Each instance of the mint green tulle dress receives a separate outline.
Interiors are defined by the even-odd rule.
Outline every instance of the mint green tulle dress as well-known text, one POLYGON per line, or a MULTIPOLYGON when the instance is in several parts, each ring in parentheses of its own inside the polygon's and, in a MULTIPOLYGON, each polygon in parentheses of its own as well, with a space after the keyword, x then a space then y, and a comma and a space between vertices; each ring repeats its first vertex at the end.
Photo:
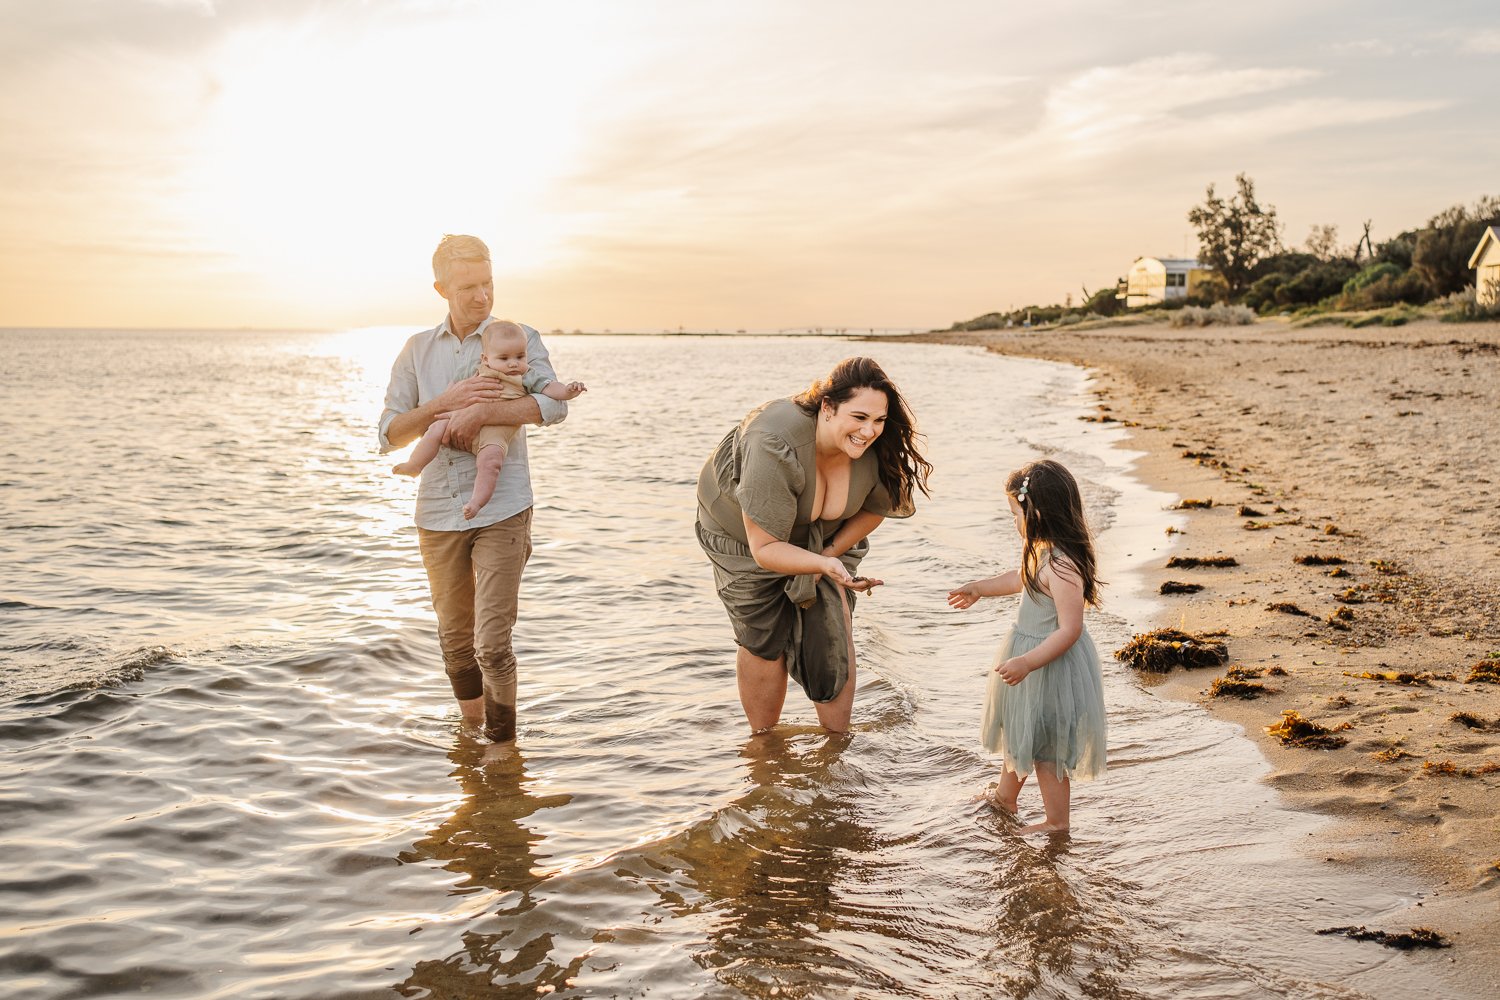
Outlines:
MULTIPOLYGON (((1057 777, 1088 781, 1105 774, 1107 729, 1100 660, 1086 626, 1077 641, 1057 658, 1011 687, 991 669, 982 724, 982 739, 989 752, 1003 754, 1005 769, 1023 777, 1040 766, 1055 766, 1057 777)), ((1046 594, 1023 589, 1017 620, 999 651, 994 665, 1035 648, 1058 627, 1056 605, 1046 594)))

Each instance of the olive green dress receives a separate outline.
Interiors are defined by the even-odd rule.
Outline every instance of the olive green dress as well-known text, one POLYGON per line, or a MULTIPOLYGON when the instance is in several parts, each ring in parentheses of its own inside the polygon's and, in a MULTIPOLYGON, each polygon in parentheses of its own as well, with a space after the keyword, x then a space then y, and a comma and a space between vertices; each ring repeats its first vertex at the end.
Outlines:
MULTIPOLYGON (((889 493, 879 480, 878 463, 873 447, 852 463, 848 499, 840 518, 814 519, 816 415, 809 415, 791 399, 778 399, 758 407, 721 441, 701 471, 698 486, 697 537, 714 567, 717 591, 731 619, 737 644, 768 661, 784 656, 787 671, 816 703, 837 698, 848 678, 848 636, 837 583, 813 575, 788 576, 760 568, 750 553, 743 520, 745 514, 772 537, 819 553, 846 520, 863 510, 885 517, 909 517, 915 508, 893 509, 889 493)), ((852 576, 869 547, 863 539, 840 558, 852 576)), ((852 612, 855 593, 845 592, 852 612)))

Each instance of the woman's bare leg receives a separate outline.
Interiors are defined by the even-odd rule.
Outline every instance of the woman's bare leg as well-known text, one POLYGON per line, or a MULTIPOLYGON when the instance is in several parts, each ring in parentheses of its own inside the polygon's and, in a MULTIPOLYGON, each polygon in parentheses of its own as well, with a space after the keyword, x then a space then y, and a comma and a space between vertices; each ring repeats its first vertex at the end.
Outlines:
POLYGON ((393 468, 393 473, 408 476, 416 476, 436 457, 441 446, 442 439, 448 425, 448 419, 441 419, 433 422, 419 440, 408 459, 393 468))
POLYGON ((741 704, 752 732, 758 732, 772 727, 779 721, 786 694, 788 679, 783 658, 765 660, 751 653, 743 647, 737 647, 736 674, 741 704))
POLYGON ((846 650, 847 662, 847 675, 845 684, 836 698, 828 702, 814 704, 820 724, 827 730, 834 733, 845 733, 850 729, 853 703, 856 685, 856 668, 855 653, 852 636, 852 618, 844 588, 838 587, 845 625, 847 640, 846 650))

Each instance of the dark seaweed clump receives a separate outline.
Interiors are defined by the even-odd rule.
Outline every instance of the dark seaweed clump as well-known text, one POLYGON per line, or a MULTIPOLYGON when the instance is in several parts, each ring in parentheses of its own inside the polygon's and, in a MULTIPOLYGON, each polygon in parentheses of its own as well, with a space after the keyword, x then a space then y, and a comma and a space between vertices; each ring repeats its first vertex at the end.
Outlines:
POLYGON ((1327 556, 1315 554, 1295 556, 1293 562, 1298 565, 1317 566, 1333 566, 1346 564, 1347 560, 1340 556, 1335 555, 1327 556))
POLYGON ((1199 584, 1168 580, 1160 584, 1159 593, 1163 595, 1178 594, 1190 594, 1199 592, 1204 589, 1203 585, 1199 584))
POLYGON ((1261 676, 1262 670, 1258 668, 1248 668, 1236 666, 1227 670, 1224 678, 1215 679, 1208 692, 1211 697, 1235 697, 1247 700, 1253 700, 1263 695, 1278 693, 1275 689, 1253 679, 1261 676))
POLYGON ((1294 615, 1308 617, 1316 617, 1310 613, 1304 610, 1295 604, 1290 602, 1276 602, 1267 605, 1268 610, 1294 615))
POLYGON ((1169 672, 1174 667, 1190 668, 1219 666, 1228 660, 1227 646, 1204 635, 1193 635, 1176 629, 1164 628, 1135 636, 1130 642, 1114 652, 1117 659, 1137 669, 1161 673, 1169 672))
POLYGON ((1241 517, 1265 517, 1265 513, 1249 506, 1241 505, 1238 509, 1237 514, 1241 517))
POLYGON ((1347 722, 1331 729, 1301 716, 1296 710, 1289 709, 1282 712, 1282 721, 1274 726, 1266 727, 1267 733, 1278 738, 1286 746, 1323 749, 1334 749, 1347 745, 1347 739, 1337 733, 1353 727, 1347 722))
POLYGON ((1428 927, 1415 927, 1406 932, 1388 932, 1376 930, 1370 930, 1363 926, 1329 927, 1315 932, 1320 935, 1340 934, 1357 941, 1375 941, 1385 946, 1402 950, 1411 950, 1417 948, 1430 948, 1437 949, 1450 947, 1451 943, 1438 932, 1428 927))
POLYGON ((1470 675, 1466 680, 1467 683, 1491 683, 1500 684, 1500 657, 1491 656, 1472 664, 1470 675))
POLYGON ((1215 557, 1207 557, 1175 556, 1170 558, 1167 564, 1167 568, 1232 567, 1240 565, 1234 557, 1225 556, 1215 557))

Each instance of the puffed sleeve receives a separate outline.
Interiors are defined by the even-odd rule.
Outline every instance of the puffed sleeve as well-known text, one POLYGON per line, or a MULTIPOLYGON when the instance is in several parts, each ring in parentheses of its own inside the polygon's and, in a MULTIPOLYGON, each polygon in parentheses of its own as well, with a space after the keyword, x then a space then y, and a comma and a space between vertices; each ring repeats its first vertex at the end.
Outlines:
POLYGON ((909 498, 907 503, 898 508, 894 506, 889 492, 877 477, 862 506, 862 510, 887 518, 906 518, 915 514, 915 504, 909 498))
POLYGON ((733 495, 741 510, 754 522, 777 540, 789 542, 795 525, 799 497, 805 486, 806 476, 795 450, 779 435, 748 427, 743 429, 736 447, 733 480, 733 495))

